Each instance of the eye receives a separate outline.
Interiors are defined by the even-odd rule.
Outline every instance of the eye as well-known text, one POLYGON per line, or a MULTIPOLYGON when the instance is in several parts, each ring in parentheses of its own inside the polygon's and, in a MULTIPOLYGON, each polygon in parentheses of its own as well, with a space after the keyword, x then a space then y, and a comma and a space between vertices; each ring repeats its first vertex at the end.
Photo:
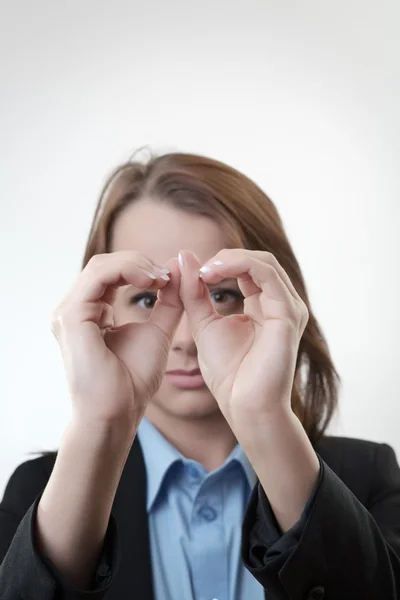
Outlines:
POLYGON ((149 292, 150 293, 141 293, 134 296, 129 300, 129 304, 132 305, 137 306, 142 309, 147 310, 151 310, 155 304, 157 299, 157 295, 149 292))
POLYGON ((210 295, 218 311, 229 312, 242 312, 243 308, 243 296, 240 291, 232 289, 218 289, 210 290, 210 295))

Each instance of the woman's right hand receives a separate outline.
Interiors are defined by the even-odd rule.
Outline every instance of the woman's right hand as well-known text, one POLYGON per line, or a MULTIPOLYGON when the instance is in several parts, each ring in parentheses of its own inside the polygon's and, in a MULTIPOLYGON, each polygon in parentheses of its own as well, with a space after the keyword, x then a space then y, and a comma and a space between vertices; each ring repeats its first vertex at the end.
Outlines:
POLYGON ((177 259, 171 259, 168 263, 170 282, 159 268, 138 252, 122 251, 114 253, 95 255, 83 270, 71 290, 56 309, 52 322, 52 330, 61 348, 70 392, 73 403, 73 417, 80 421, 108 423, 120 422, 136 430, 150 398, 157 392, 164 374, 171 340, 182 314, 183 307, 179 296, 180 274, 177 259), (158 291, 158 299, 147 322, 129 323, 115 327, 112 307, 119 286, 131 284, 137 288, 158 291))

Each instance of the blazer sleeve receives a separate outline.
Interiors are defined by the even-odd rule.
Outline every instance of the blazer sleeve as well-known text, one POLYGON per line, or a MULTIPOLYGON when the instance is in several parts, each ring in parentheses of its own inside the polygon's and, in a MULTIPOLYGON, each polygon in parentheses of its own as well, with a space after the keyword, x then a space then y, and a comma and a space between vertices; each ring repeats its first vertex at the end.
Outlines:
POLYGON ((318 455, 321 467, 319 482, 299 522, 290 530, 278 539, 268 534, 268 522, 261 522, 269 517, 272 510, 260 483, 253 492, 243 525, 242 556, 245 565, 267 591, 267 596, 272 600, 320 600, 329 598, 375 600, 379 598, 387 600, 400 600, 400 469, 393 449, 386 444, 377 444, 371 474, 371 484, 368 502, 365 507, 342 481, 318 455), (285 536, 291 541, 285 544, 285 536))
POLYGON ((118 537, 115 519, 111 515, 102 552, 90 590, 78 590, 68 584, 58 572, 47 556, 41 554, 37 547, 35 537, 35 528, 37 508, 49 476, 39 459, 33 459, 18 466, 8 481, 0 507, 0 600, 87 600, 85 599, 102 600, 110 586, 114 569, 118 561, 118 537))

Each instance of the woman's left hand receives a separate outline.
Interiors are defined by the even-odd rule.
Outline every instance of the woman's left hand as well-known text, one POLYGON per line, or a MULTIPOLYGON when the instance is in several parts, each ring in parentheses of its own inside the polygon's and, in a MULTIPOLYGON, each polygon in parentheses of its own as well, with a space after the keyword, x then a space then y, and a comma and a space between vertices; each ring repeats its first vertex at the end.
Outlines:
POLYGON ((198 352, 199 366, 206 382, 229 424, 237 427, 242 419, 252 419, 291 408, 291 396, 299 344, 309 318, 307 307, 296 291, 287 274, 271 253, 241 249, 224 249, 217 254, 204 265, 199 276, 201 265, 195 255, 187 250, 181 253, 180 267, 182 275, 180 294, 191 325, 198 352), (227 278, 236 278, 244 299, 244 313, 221 317, 216 311, 211 299, 207 285, 218 283, 227 278))

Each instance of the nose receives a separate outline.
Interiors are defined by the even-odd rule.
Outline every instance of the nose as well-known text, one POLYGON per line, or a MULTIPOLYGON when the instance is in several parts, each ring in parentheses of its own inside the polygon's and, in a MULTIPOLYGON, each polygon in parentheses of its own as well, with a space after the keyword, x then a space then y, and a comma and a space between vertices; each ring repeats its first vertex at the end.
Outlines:
POLYGON ((175 332, 175 334, 172 340, 171 349, 177 352, 181 352, 188 355, 195 356, 197 355, 197 348, 194 341, 188 318, 187 313, 183 312, 181 319, 175 332))

